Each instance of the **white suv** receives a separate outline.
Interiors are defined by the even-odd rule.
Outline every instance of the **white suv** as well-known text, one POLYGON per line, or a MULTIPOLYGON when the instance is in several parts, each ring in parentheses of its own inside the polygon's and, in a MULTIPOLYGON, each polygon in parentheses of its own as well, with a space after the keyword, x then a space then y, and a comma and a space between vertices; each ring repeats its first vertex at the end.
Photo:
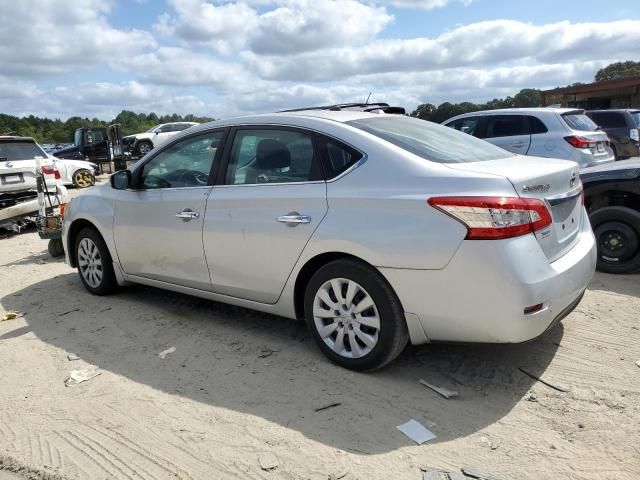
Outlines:
POLYGON ((532 156, 557 158, 575 161, 583 168, 614 161, 615 157, 606 133, 598 130, 598 126, 584 114, 584 110, 564 108, 516 108, 474 112, 456 116, 442 123, 447 126, 485 140, 517 154, 532 156))
POLYGON ((134 155, 139 156, 143 156, 155 147, 177 133, 199 124, 195 122, 176 122, 172 123, 161 124, 154 127, 143 133, 135 134, 123 137, 123 142, 128 150, 134 155))

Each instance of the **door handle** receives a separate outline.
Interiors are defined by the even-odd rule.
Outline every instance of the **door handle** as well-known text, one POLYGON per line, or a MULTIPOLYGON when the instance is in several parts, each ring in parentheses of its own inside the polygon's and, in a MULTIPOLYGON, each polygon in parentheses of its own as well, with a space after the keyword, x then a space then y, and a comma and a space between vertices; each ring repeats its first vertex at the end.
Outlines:
POLYGON ((527 143, 519 143, 511 145, 513 147, 517 148, 521 148, 527 146, 527 143))
POLYGON ((182 219, 184 221, 188 221, 192 219, 197 219, 200 217, 200 213, 195 211, 193 211, 190 209, 186 209, 177 213, 176 212, 175 217, 182 219))
POLYGON ((305 224, 311 222, 311 217, 307 215, 300 215, 293 214, 289 215, 285 215, 277 217, 277 221, 283 223, 289 224, 290 226, 294 226, 298 224, 305 224))

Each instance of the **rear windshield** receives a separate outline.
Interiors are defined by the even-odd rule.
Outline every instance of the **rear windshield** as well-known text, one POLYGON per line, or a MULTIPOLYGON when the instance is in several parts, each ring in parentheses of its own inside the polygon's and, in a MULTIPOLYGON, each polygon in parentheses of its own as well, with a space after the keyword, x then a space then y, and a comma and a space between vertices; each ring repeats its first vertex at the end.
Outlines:
POLYGON ((46 158, 47 156, 45 152, 36 144, 31 142, 0 142, 0 161, 11 161, 32 160, 37 157, 46 158))
POLYGON ((640 112, 631 112, 631 114, 635 121, 638 128, 640 128, 640 112))
POLYGON ((451 128, 426 121, 409 117, 396 115, 373 118, 367 118, 351 121, 346 123, 383 139, 403 149, 427 160, 442 163, 462 163, 492 160, 515 156, 509 152, 489 143, 451 128))
POLYGON ((565 122, 570 128, 575 130, 590 131, 596 131, 598 127, 592 120, 583 113, 568 113, 561 115, 565 122))

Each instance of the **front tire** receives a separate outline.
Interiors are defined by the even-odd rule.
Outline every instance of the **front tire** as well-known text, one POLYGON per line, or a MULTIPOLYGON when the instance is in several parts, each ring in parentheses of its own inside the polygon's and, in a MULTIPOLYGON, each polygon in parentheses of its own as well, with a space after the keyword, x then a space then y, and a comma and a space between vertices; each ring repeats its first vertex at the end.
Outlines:
POLYGON ((74 186, 77 188, 86 188, 95 184, 95 177, 89 170, 85 169, 78 169, 73 175, 72 181, 74 186))
POLYGON ((594 211, 590 217, 596 239, 598 252, 597 269, 602 272, 614 274, 627 274, 640 270, 640 212, 627 207, 611 206, 594 211))
POLYGON ((406 346, 409 338, 403 309, 398 299, 388 282, 375 269, 355 260, 346 259, 334 261, 320 268, 311 278, 306 288, 304 302, 305 319, 317 345, 328 358, 340 366, 357 371, 368 371, 382 368, 396 358, 406 346))
POLYGON ((107 247, 100 234, 94 228, 84 228, 79 233, 76 239, 74 252, 78 272, 81 280, 87 290, 94 295, 106 295, 114 292, 117 288, 117 283, 111 257, 107 247))
POLYGON ((141 157, 145 155, 150 151, 153 149, 153 145, 150 141, 144 140, 145 141, 140 141, 136 147, 136 150, 137 154, 141 157))

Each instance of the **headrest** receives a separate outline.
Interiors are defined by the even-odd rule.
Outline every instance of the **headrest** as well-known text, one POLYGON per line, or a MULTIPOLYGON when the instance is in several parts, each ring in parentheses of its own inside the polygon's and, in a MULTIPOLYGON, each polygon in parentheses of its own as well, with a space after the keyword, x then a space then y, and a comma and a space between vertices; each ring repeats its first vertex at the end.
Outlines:
POLYGON ((256 154, 256 162, 259 169, 269 170, 279 168, 289 167, 291 163, 291 158, 290 153, 285 144, 277 140, 271 139, 263 139, 258 144, 256 154))

